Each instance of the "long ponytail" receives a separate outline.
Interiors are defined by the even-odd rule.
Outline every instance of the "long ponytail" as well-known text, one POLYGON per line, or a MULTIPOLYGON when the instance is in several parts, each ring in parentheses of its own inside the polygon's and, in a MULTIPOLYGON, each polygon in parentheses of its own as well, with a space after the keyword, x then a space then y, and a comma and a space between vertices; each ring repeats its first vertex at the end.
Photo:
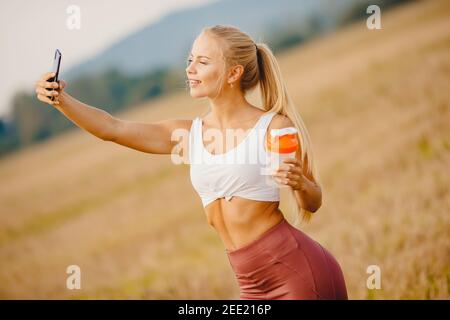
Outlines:
MULTIPOLYGON (((288 93, 282 77, 278 63, 271 49, 264 43, 257 43, 258 63, 258 67, 260 75, 260 86, 263 104, 265 110, 269 110, 286 116, 292 121, 299 132, 299 138, 301 149, 301 161, 303 165, 307 165, 308 174, 313 177, 317 184, 320 185, 320 180, 317 169, 315 165, 313 152, 310 137, 307 129, 297 109, 288 93)), ((302 216, 302 220, 307 222, 311 219, 312 213, 302 208, 300 209, 296 201, 296 197, 292 188, 289 188, 290 192, 291 200, 294 204, 293 209, 294 209, 295 217, 302 216)), ((297 224, 298 220, 294 222, 297 224)))

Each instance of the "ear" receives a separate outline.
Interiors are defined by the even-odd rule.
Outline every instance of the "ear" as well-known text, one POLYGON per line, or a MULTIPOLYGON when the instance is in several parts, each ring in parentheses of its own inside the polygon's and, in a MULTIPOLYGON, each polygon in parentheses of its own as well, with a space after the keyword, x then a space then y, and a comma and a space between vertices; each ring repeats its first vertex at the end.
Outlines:
POLYGON ((244 67, 241 65, 234 65, 236 66, 232 66, 229 71, 228 81, 229 83, 237 81, 242 75, 244 71, 244 67))

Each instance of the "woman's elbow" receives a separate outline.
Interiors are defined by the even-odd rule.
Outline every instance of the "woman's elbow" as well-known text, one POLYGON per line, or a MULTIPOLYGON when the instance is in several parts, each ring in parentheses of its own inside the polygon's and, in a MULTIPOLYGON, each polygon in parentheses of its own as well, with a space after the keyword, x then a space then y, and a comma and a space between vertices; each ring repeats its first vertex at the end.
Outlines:
POLYGON ((306 210, 311 212, 313 213, 317 211, 318 211, 322 204, 322 202, 321 195, 318 200, 315 203, 311 204, 310 205, 306 210))

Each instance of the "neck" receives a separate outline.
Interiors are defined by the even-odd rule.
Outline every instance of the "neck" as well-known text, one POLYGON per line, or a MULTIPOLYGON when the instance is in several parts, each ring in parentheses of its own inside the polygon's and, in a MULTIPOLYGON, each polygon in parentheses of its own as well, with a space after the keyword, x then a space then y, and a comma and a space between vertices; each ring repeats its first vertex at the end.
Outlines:
POLYGON ((246 100, 242 91, 237 89, 224 90, 224 91, 219 97, 210 100, 210 104, 211 108, 210 115, 211 120, 220 128, 226 128, 230 127, 234 123, 238 123, 249 119, 249 111, 257 107, 253 106, 246 100))

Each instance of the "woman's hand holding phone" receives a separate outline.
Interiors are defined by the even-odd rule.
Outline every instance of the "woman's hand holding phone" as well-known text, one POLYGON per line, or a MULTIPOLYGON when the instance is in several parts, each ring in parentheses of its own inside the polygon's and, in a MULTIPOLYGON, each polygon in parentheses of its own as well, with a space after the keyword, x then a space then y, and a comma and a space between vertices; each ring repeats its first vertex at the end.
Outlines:
POLYGON ((46 103, 53 105, 59 105, 59 96, 66 85, 65 81, 59 81, 59 74, 62 54, 57 48, 55 51, 53 63, 53 71, 48 73, 44 74, 41 78, 36 84, 36 91, 38 99, 46 103))
POLYGON ((56 82, 52 81, 55 76, 55 72, 48 72, 43 75, 36 83, 35 89, 38 99, 43 102, 47 103, 51 105, 59 105, 59 96, 63 90, 66 86, 66 82, 64 80, 60 80, 56 82), (53 96, 53 102, 51 99, 53 96))

